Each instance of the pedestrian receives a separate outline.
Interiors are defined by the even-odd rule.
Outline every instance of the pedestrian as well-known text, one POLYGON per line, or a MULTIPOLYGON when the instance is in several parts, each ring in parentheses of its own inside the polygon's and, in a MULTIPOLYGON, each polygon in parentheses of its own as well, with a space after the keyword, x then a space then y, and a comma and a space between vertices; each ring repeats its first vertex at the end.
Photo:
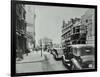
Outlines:
POLYGON ((19 61, 20 61, 20 53, 19 49, 16 49, 16 60, 19 61))
POLYGON ((23 59, 23 51, 24 50, 20 49, 19 54, 20 59, 23 59))
POLYGON ((25 52, 28 57, 28 53, 31 52, 27 49, 26 48, 25 52))
POLYGON ((16 58, 18 58, 18 49, 16 49, 16 58))

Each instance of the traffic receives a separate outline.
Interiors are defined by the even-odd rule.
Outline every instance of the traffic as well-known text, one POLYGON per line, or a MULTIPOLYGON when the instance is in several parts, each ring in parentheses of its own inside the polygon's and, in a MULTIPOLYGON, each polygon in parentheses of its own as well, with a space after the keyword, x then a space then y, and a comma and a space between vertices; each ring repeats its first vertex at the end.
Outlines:
POLYGON ((94 64, 95 60, 94 62, 95 58, 94 54, 95 50, 94 52, 95 48, 94 50, 94 45, 81 44, 78 44, 74 45, 70 45, 64 48, 54 48, 52 49, 52 53, 51 53, 54 57, 54 59, 58 61, 58 60, 62 60, 63 63, 65 67, 67 67, 68 70, 83 70, 86 69, 84 70, 89 69, 94 69, 95 67, 95 62, 94 64))

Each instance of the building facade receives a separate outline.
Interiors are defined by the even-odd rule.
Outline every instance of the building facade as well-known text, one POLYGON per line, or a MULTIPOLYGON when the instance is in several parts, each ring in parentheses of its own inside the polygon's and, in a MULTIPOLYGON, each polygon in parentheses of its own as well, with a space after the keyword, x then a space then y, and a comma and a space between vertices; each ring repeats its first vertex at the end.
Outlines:
POLYGON ((85 14, 80 17, 82 18, 77 18, 71 19, 67 24, 64 20, 63 22, 62 33, 62 37, 61 35, 62 39, 62 46, 64 47, 65 46, 66 48, 67 45, 74 44, 94 44, 95 42, 95 13, 94 9, 90 9, 88 10, 84 13, 85 14))
POLYGON ((63 21, 62 34, 61 38, 62 36, 62 47, 66 47, 67 45, 76 44, 85 44, 86 42, 86 30, 84 26, 82 25, 81 20, 80 18, 73 18, 75 19, 70 19, 70 22, 69 20, 67 24, 65 21, 63 21))
POLYGON ((24 53, 26 48, 26 28, 25 15, 26 14, 25 7, 23 4, 17 4, 16 7, 16 51, 17 49, 19 53, 21 49, 22 53, 24 53))
POLYGON ((31 51, 35 49, 35 35, 34 24, 31 24, 27 23, 26 32, 28 37, 27 38, 27 48, 31 51))
POLYGON ((84 28, 81 22, 81 19, 79 18, 75 18, 73 21, 73 25, 71 29, 71 41, 70 39, 72 45, 73 44, 86 44, 86 32, 85 29, 86 31, 85 26, 84 28))
POLYGON ((86 38, 86 43, 89 44, 94 44, 95 40, 94 37, 95 39, 95 13, 94 9, 91 9, 87 10, 83 16, 81 16, 82 23, 86 28, 87 33, 86 38))
POLYGON ((73 23, 70 19, 70 22, 69 20, 67 24, 64 20, 63 22, 62 31, 62 37, 61 35, 62 39, 62 45, 63 47, 67 45, 70 45, 71 44, 71 40, 70 42, 71 38, 70 35, 71 37, 71 33, 72 29, 71 31, 73 24, 73 23))
POLYGON ((31 51, 33 51, 34 50, 36 45, 34 44, 36 44, 35 37, 35 20, 36 16, 35 12, 35 8, 30 5, 26 5, 25 8, 27 13, 26 14, 26 20, 27 24, 26 31, 28 36, 27 41, 27 48, 31 51))

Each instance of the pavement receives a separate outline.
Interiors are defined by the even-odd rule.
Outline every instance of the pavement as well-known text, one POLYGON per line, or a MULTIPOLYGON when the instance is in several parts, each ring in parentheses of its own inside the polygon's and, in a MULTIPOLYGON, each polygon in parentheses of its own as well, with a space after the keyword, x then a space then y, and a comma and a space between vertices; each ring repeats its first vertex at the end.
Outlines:
POLYGON ((24 53, 23 58, 21 61, 16 60, 16 64, 27 63, 32 63, 30 62, 34 63, 33 62, 43 61, 44 60, 44 56, 41 56, 41 52, 30 52, 27 57, 26 53, 25 55, 24 53))
POLYGON ((64 66, 62 62, 63 61, 56 61, 53 57, 53 55, 47 52, 43 52, 43 56, 41 56, 41 52, 40 51, 38 52, 33 52, 29 53, 29 55, 28 56, 24 55, 24 59, 21 61, 16 61, 16 73, 24 73, 33 72, 37 72, 52 71, 56 71, 67 70, 64 66))

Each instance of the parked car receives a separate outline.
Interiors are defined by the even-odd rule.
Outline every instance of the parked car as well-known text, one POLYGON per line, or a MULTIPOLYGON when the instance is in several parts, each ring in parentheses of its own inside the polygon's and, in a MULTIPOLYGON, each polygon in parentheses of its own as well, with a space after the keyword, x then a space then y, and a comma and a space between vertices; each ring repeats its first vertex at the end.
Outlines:
POLYGON ((63 49, 61 48, 54 48, 52 51, 52 53, 54 57, 55 60, 61 60, 63 55, 63 49))
POLYGON ((95 57, 94 53, 95 49, 94 50, 94 45, 88 45, 82 44, 84 45, 81 44, 77 44, 79 45, 69 45, 65 51, 64 50, 63 60, 62 60, 65 66, 68 66, 66 67, 70 70, 78 70, 76 66, 75 67, 75 63, 74 65, 73 62, 71 60, 69 55, 68 55, 70 51, 73 55, 74 56, 78 58, 79 59, 76 59, 78 63, 79 63, 82 68, 82 70, 85 69, 94 69, 95 67, 95 57))

